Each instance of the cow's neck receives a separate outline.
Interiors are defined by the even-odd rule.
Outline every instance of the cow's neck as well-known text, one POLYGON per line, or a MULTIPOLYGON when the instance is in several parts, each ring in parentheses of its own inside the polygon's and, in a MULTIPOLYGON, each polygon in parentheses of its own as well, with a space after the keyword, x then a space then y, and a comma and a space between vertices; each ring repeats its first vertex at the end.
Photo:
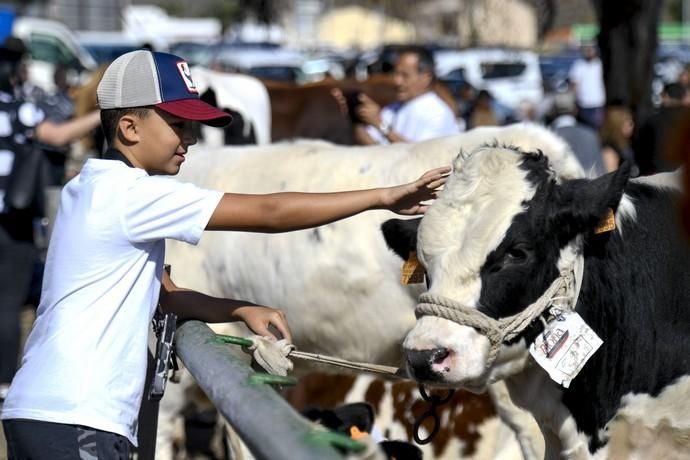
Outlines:
POLYGON ((590 450, 594 451, 604 444, 599 432, 615 414, 622 396, 630 392, 658 394, 665 384, 690 371, 690 361, 686 352, 689 346, 687 312, 682 310, 682 305, 690 305, 690 274, 688 268, 690 252, 686 246, 678 246, 682 239, 670 223, 674 222, 673 209, 660 191, 638 186, 629 189, 636 204, 636 220, 629 219, 622 228, 610 234, 594 237, 585 244, 585 263, 583 283, 576 310, 589 325, 605 342, 563 395, 562 401, 574 418, 578 428, 590 438, 590 450))
POLYGON ((569 409, 562 401, 563 389, 549 378, 548 374, 541 369, 535 362, 531 362, 523 371, 508 378, 506 382, 511 398, 515 404, 528 410, 535 418, 543 434, 546 444, 546 458, 562 458, 572 460, 583 460, 590 459, 587 437, 578 430, 576 422, 569 409))

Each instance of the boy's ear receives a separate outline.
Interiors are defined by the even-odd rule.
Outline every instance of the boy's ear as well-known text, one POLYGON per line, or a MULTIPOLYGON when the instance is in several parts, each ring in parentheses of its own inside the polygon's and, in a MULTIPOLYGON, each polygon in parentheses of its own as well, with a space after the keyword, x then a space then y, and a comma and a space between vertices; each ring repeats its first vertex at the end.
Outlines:
POLYGON ((117 127, 117 136, 120 141, 127 145, 133 144, 139 142, 139 127, 138 123, 139 119, 132 115, 128 114, 123 116, 118 120, 117 127))

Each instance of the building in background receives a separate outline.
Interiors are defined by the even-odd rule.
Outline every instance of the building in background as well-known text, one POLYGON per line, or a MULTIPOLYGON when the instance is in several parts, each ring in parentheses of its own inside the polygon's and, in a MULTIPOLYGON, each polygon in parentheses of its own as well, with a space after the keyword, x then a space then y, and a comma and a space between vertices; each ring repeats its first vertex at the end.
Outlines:
POLYGON ((176 27, 159 27, 154 15, 148 13, 145 20, 128 18, 129 7, 134 5, 139 11, 156 10, 156 15, 189 19, 203 17, 217 21, 225 31, 232 31, 225 37, 276 42, 302 48, 316 48, 326 46, 368 48, 388 43, 413 42, 459 47, 484 46, 505 46, 527 48, 542 46, 546 41, 559 46, 577 41, 582 27, 573 29, 572 24, 594 24, 596 20, 590 0, 261 0, 196 0, 192 1, 170 0, 44 0, 18 1, 14 2, 23 14, 59 20, 73 30, 118 31, 136 24, 155 38, 164 36, 172 30, 179 34, 183 29, 176 27), (552 27, 544 38, 539 38, 539 30, 543 26, 545 5, 554 13, 549 22, 552 27))
POLYGON ((71 30, 83 30, 116 31, 122 29, 122 11, 131 4, 130 0, 50 0, 46 10, 50 19, 54 19, 62 22, 68 26, 71 30))
POLYGON ((357 6, 346 6, 324 12, 318 23, 318 40, 325 44, 342 48, 350 48, 365 49, 379 46, 388 43, 404 43, 416 41, 416 28, 412 23, 388 16, 384 12, 357 6))

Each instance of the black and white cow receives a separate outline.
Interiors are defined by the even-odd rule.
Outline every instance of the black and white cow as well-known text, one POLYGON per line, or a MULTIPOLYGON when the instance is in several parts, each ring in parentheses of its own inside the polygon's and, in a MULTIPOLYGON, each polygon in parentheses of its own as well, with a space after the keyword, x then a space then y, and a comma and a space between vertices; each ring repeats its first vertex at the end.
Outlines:
MULTIPOLYGON (((630 180, 628 166, 596 179, 558 180, 542 152, 528 153, 508 145, 486 145, 456 159, 454 171, 443 192, 422 219, 411 221, 389 220, 382 227, 388 245, 404 258, 415 248, 430 283, 417 308, 418 320, 404 342, 408 368, 417 380, 432 384, 482 391, 490 383, 505 378, 514 401, 532 412, 542 429, 549 453, 572 459, 609 458, 690 458, 690 245, 681 235, 677 203, 681 194, 679 173, 630 180), (528 352, 528 346, 554 328, 553 314, 565 312, 569 301, 587 325, 604 341, 567 388, 551 380, 528 352), (558 298, 525 320, 513 335, 501 329, 528 310, 563 273, 578 273, 577 267, 584 267, 571 283, 570 299, 558 298), (602 233, 594 232, 609 208, 615 213, 616 229, 602 233), (498 353, 492 362, 492 343, 485 332, 494 328, 499 333, 498 353), (560 312, 551 311, 552 304, 559 304, 560 312)), ((547 351, 571 357, 571 350, 546 347, 547 351)), ((579 334, 571 327, 570 337, 579 334)))

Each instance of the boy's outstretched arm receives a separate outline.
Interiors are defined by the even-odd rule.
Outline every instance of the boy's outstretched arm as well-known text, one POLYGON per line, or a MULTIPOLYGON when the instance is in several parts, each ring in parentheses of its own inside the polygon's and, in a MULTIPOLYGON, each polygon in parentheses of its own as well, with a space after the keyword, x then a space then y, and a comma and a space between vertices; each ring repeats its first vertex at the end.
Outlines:
POLYGON ((372 209, 387 209, 400 214, 407 215, 423 214, 428 206, 423 203, 436 198, 440 188, 446 181, 450 167, 441 167, 429 171, 414 182, 392 187, 329 193, 280 193, 256 195, 226 193, 215 210, 206 228, 208 230, 233 230, 271 233, 303 229, 327 224, 372 209))
POLYGON ((213 323, 243 321, 256 335, 267 336, 273 335, 278 339, 285 338, 291 343, 292 339, 285 315, 282 310, 257 305, 250 302, 212 297, 199 292, 178 287, 173 283, 169 275, 164 270, 160 295, 160 303, 162 311, 175 313, 181 319, 196 319, 204 322, 213 323), (273 326, 283 337, 278 337, 268 326, 273 326))

